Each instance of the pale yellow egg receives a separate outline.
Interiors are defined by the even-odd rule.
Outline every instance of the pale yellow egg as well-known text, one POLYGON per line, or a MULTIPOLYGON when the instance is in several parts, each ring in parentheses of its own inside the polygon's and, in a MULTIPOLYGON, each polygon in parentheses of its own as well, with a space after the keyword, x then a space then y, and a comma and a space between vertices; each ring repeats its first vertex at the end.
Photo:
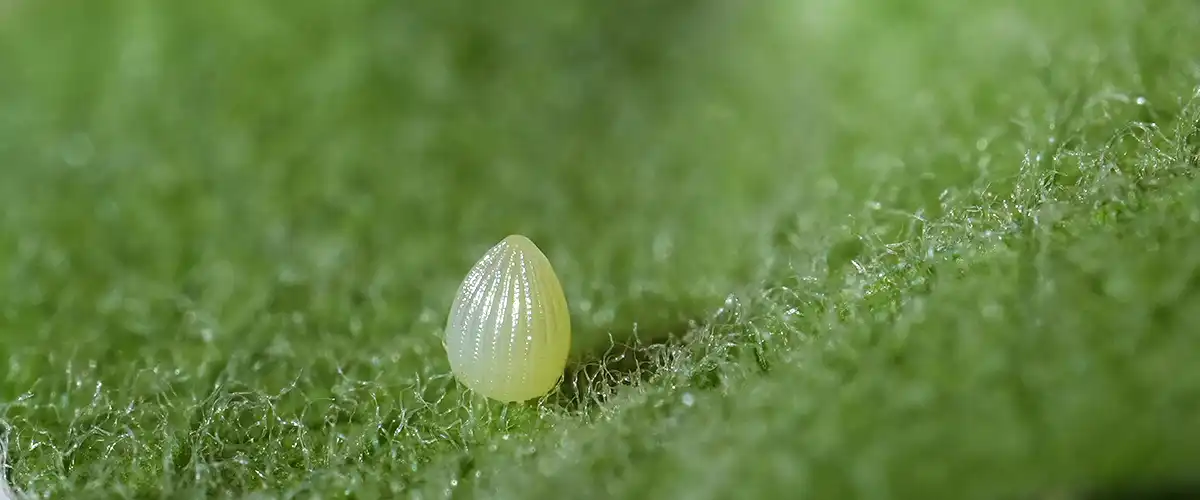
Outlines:
POLYGON ((460 286, 448 316, 444 340, 451 368, 456 378, 470 389, 490 398, 507 402, 528 400, 544 395, 553 389, 563 373, 571 343, 570 319, 565 295, 549 260, 527 237, 512 234, 494 246, 473 266, 460 286))

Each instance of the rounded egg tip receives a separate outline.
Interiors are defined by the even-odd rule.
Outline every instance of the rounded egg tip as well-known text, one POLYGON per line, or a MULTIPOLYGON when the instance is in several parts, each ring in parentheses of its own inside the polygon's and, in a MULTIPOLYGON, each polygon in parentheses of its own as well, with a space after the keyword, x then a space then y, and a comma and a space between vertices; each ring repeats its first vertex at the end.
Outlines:
POLYGON ((536 247, 532 240, 521 234, 515 233, 509 235, 502 240, 505 244, 526 248, 529 247, 536 247))
POLYGON ((536 255, 545 256, 544 252, 529 238, 521 234, 515 233, 504 238, 501 242, 499 246, 509 248, 524 255, 536 255))

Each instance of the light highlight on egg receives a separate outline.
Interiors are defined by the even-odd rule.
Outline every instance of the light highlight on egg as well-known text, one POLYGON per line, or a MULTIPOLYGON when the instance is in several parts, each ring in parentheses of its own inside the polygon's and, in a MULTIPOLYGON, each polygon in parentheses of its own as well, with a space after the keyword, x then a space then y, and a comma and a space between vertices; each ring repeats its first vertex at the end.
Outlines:
POLYGON ((459 288, 448 316, 444 337, 444 343, 452 370, 456 378, 470 389, 490 398, 507 402, 522 401, 541 396, 552 390, 563 373, 571 342, 570 319, 565 296, 549 260, 527 237, 512 234, 492 247, 470 270, 459 288))

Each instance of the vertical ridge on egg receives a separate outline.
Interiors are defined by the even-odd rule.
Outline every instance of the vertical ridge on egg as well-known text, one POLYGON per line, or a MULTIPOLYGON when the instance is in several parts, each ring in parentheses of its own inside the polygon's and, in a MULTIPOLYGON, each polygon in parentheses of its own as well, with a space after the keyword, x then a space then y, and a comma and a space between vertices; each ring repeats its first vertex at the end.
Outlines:
POLYGON ((444 337, 444 343, 453 373, 458 380, 472 390, 490 398, 508 402, 526 400, 541 396, 552 390, 563 372, 570 346, 570 320, 565 295, 549 260, 527 237, 511 235, 489 249, 471 269, 459 287, 448 316, 444 337))

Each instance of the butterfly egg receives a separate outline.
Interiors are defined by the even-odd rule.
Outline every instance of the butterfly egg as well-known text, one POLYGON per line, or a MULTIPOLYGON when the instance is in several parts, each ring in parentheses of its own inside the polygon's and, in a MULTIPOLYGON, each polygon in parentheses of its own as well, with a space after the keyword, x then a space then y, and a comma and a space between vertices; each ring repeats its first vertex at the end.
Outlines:
POLYGON ((444 341, 452 371, 458 380, 472 390, 490 398, 506 402, 521 401, 541 396, 552 390, 563 373, 571 342, 570 319, 565 296, 549 260, 527 237, 512 234, 492 247, 470 270, 459 288, 448 316, 444 341))

